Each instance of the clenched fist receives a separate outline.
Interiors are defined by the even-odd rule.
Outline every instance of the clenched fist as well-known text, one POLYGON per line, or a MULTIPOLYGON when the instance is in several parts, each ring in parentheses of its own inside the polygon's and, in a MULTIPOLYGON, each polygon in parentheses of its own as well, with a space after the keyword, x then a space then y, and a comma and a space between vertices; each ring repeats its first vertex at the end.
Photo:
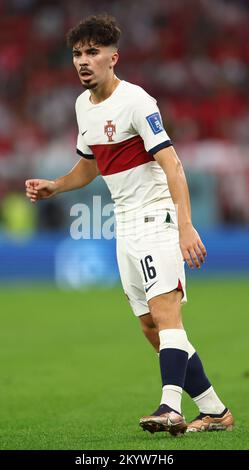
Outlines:
POLYGON ((30 201, 34 203, 39 200, 49 198, 55 195, 57 191, 56 182, 54 181, 39 179, 29 179, 31 180, 26 180, 25 184, 26 190, 26 195, 30 200, 30 201))

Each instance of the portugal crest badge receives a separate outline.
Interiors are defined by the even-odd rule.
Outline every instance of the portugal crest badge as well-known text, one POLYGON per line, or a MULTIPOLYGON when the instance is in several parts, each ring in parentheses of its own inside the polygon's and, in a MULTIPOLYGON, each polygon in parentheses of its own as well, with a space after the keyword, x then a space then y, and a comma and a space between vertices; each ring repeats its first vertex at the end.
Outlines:
POLYGON ((107 120, 107 124, 104 127, 104 132, 107 136, 108 138, 108 142, 113 142, 113 138, 112 138, 114 133, 116 133, 116 125, 112 123, 112 120, 107 120))

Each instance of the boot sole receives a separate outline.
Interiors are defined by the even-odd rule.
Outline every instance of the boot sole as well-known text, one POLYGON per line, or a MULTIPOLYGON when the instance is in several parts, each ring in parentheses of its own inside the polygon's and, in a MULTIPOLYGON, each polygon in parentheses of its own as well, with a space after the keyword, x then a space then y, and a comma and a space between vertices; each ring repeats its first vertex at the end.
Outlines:
POLYGON ((140 425, 144 431, 148 431, 153 434, 153 433, 158 432, 169 432, 171 435, 176 436, 181 435, 185 433, 187 429, 187 425, 183 422, 177 423, 175 424, 171 423, 170 425, 157 422, 153 420, 146 420, 148 421, 140 422, 140 425))

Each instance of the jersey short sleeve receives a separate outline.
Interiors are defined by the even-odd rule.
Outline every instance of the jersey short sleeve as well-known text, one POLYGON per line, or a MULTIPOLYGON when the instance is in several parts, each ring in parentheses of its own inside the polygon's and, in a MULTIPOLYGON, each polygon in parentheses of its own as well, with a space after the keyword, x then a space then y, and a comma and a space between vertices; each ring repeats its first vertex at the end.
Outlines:
POLYGON ((145 94, 141 99, 134 104, 134 109, 133 113, 132 124, 137 133, 142 137, 146 151, 153 155, 163 148, 170 147, 172 143, 168 135, 163 126, 161 117, 160 112, 155 100, 151 97, 149 95, 145 94))
POLYGON ((91 150, 86 144, 84 140, 84 136, 79 132, 77 140, 77 146, 76 150, 79 155, 87 159, 94 159, 94 156, 91 150))
POLYGON ((79 100, 80 97, 78 97, 75 104, 75 108, 76 116, 78 127, 78 133, 76 149, 77 154, 87 159, 94 159, 94 156, 92 151, 86 143, 84 137, 85 131, 86 133, 85 129, 81 129, 80 125, 79 124, 79 115, 78 117, 79 109, 80 105, 79 100))

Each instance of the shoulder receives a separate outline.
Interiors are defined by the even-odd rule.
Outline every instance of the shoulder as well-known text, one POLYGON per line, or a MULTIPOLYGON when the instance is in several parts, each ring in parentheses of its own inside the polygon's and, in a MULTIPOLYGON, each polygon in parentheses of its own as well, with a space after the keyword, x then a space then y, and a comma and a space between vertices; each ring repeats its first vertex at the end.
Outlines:
POLYGON ((126 102, 128 102, 134 106, 136 107, 140 105, 142 105, 146 103, 156 103, 156 99, 151 96, 141 87, 132 83, 125 81, 123 81, 122 92, 123 96, 125 96, 126 102))

